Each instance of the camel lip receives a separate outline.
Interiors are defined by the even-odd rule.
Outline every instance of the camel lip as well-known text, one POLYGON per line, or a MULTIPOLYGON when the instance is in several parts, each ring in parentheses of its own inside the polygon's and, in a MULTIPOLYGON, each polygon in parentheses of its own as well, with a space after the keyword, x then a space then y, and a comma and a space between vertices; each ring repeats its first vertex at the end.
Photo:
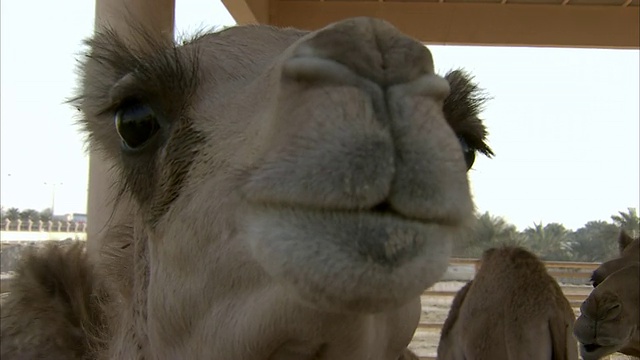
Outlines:
POLYGON ((601 348, 603 348, 604 347, 598 344, 593 343, 591 344, 582 344, 582 346, 585 350, 587 352, 593 352, 601 348))
POLYGON ((336 210, 276 205, 254 205, 247 208, 241 219, 243 232, 240 236, 246 240, 253 257, 273 279, 292 289, 300 301, 323 310, 374 313, 394 308, 418 296, 446 271, 453 241, 459 229, 430 221, 416 221, 384 211, 384 207, 373 210, 336 210))
POLYGON ((617 344, 604 345, 596 343, 590 343, 586 344, 580 343, 580 351, 583 356, 584 360, 598 359, 609 354, 611 354, 621 349, 624 345, 623 343, 617 344))
POLYGON ((596 360, 613 353, 618 350, 619 346, 604 346, 597 344, 580 344, 580 354, 584 360, 596 360))
POLYGON ((286 210, 304 212, 322 213, 334 215, 358 215, 371 216, 390 219, 399 221, 420 223, 426 225, 435 225, 449 227, 459 226, 463 221, 460 219, 451 219, 432 217, 426 217, 414 216, 400 212, 393 207, 390 203, 384 201, 372 207, 359 209, 355 208, 345 208, 315 207, 306 205, 282 203, 278 204, 273 203, 259 202, 250 203, 252 205, 262 209, 279 210, 286 210))
MULTIPOLYGON (((590 354, 595 352, 599 353, 602 351, 608 351, 612 348, 614 352, 623 347, 633 338, 634 331, 632 328, 627 335, 622 339, 615 337, 602 336, 585 338, 580 339, 580 337, 576 337, 579 343, 580 349, 590 354)), ((583 314, 581 317, 585 315, 583 314)))
POLYGON ((426 224, 431 224, 445 226, 454 226, 459 225, 460 221, 455 219, 451 219, 432 217, 424 217, 416 216, 404 213, 394 208, 389 202, 383 202, 369 209, 359 211, 364 214, 369 213, 373 214, 377 214, 381 216, 386 216, 399 219, 406 221, 412 221, 421 223, 426 224))

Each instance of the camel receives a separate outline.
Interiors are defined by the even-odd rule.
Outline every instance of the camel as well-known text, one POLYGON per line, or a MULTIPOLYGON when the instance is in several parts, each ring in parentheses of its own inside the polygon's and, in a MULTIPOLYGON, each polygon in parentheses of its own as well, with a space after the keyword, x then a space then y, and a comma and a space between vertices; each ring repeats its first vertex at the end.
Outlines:
POLYGON ((639 295, 640 287, 640 257, 639 238, 634 239, 622 231, 619 240, 621 252, 620 257, 604 263, 594 271, 592 278, 594 289, 581 306, 581 313, 574 326, 574 333, 580 344, 580 351, 584 360, 595 360, 616 352, 640 358, 640 299, 639 295))
POLYGON ((439 360, 486 359, 578 359, 578 346, 572 335, 572 330, 575 316, 571 307, 555 279, 548 274, 544 265, 535 255, 520 247, 505 246, 486 250, 483 254, 480 267, 474 279, 466 284, 455 296, 448 316, 443 326, 437 352, 439 360))
POLYGON ((477 152, 492 157, 480 112, 487 96, 463 69, 437 76, 429 49, 386 22, 366 17, 343 20, 313 32, 256 25, 234 27, 198 36, 180 45, 168 44, 136 29, 133 41, 126 41, 110 28, 102 28, 90 39, 77 100, 89 145, 113 162, 118 175, 116 202, 131 201, 131 216, 111 223, 96 261, 79 244, 63 248, 51 247, 26 255, 17 272, 17 286, 2 307, 2 358, 127 359, 418 359, 407 349, 418 323, 421 310, 420 295, 446 272, 453 240, 467 229, 474 216, 467 175, 477 152))
POLYGON ((639 307, 640 301, 640 262, 623 268, 610 275, 594 289, 581 306, 581 314, 576 321, 574 329, 576 337, 580 343, 580 352, 584 360, 595 360, 611 354, 617 352, 636 357, 640 357, 640 315, 639 307))

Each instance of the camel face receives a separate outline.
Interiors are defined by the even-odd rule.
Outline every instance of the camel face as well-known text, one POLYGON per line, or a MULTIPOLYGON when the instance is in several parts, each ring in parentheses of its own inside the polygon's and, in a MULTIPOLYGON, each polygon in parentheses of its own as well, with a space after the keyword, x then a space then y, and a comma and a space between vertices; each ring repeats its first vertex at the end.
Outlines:
POLYGON ((91 40, 79 103, 85 117, 83 122, 93 148, 102 150, 120 174, 121 196, 133 198, 136 207, 130 219, 133 230, 131 291, 122 290, 135 320, 125 327, 133 330, 143 352, 190 358, 204 357, 212 349, 228 358, 286 358, 285 354, 298 354, 293 358, 366 358, 381 351, 395 358, 409 343, 419 317, 419 295, 442 275, 447 266, 452 241, 472 217, 472 206, 466 174, 476 151, 492 154, 484 142, 485 130, 477 115, 482 99, 463 72, 451 72, 445 78, 435 75, 430 51, 383 21, 359 18, 343 21, 312 33, 261 26, 238 27, 202 36, 179 47, 154 42, 143 36, 127 45, 112 32, 99 33, 91 40))
POLYGON ((443 326, 438 349, 438 360, 480 359, 578 359, 578 346, 572 335, 572 328, 575 318, 571 307, 554 278, 548 274, 543 263, 533 254, 524 249, 516 247, 491 248, 484 252, 481 265, 474 279, 462 288, 455 296, 448 316, 443 326))
POLYGON ((596 287, 611 274, 629 265, 640 263, 640 238, 633 239, 625 233, 621 232, 619 240, 620 250, 620 257, 603 263, 593 272, 591 279, 593 286, 596 287))
POLYGON ((576 321, 574 329, 575 336, 581 344, 580 351, 584 360, 598 359, 618 351, 634 356, 640 356, 639 309, 640 299, 639 295, 640 273, 640 264, 636 263, 621 269, 608 276, 605 280, 596 287, 581 306, 581 315, 576 321))
POLYGON ((456 229, 467 221, 471 208, 466 180, 464 155, 457 137, 441 113, 441 107, 450 90, 448 82, 434 74, 430 54, 422 45, 400 34, 387 23, 365 19, 340 23, 304 37, 287 48, 276 60, 271 87, 279 89, 269 101, 273 108, 266 122, 258 124, 259 139, 246 177, 242 179, 242 195, 247 208, 241 226, 243 239, 250 247, 251 255, 271 277, 311 305, 327 310, 377 312, 395 307, 418 295, 442 274, 456 229))

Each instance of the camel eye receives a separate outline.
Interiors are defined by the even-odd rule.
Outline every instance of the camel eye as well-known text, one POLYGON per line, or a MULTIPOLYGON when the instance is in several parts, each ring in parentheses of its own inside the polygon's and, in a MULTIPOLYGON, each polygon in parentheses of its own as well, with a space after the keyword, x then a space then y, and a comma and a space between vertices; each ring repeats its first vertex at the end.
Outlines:
POLYGON ((602 279, 597 270, 593 272, 590 280, 594 289, 595 288, 602 282, 602 279))
POLYGON ((117 111, 115 115, 115 121, 116 129, 122 141, 124 147, 128 150, 137 150, 144 146, 159 130, 159 126, 156 115, 148 105, 137 102, 122 105, 117 111))
POLYGON ((467 170, 471 169, 475 161, 475 151, 469 147, 465 140, 463 138, 459 137, 459 139, 463 152, 465 160, 467 166, 467 170))

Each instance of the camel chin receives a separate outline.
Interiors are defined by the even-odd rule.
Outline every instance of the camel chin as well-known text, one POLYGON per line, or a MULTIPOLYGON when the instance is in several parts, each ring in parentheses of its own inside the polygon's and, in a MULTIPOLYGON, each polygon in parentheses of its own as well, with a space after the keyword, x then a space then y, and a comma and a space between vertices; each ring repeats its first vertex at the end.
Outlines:
POLYGON ((604 346, 597 344, 580 344, 579 348, 581 356, 583 360, 597 360, 601 359, 606 356, 610 355, 618 351, 624 347, 624 343, 620 343, 613 345, 604 346))

